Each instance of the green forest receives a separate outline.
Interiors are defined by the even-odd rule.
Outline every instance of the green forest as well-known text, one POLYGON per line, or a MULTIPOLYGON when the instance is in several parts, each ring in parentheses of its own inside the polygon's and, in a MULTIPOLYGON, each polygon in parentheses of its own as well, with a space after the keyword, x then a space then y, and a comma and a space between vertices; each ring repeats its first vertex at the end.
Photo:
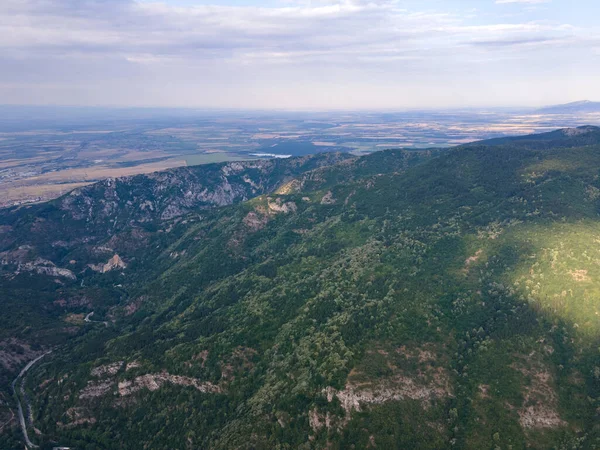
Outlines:
MULTIPOLYGON (((345 155, 315 155, 254 166, 235 162, 170 170, 168 182, 145 176, 95 185, 47 204, 0 210, 0 294, 4 311, 0 318, 0 345, 24 344, 31 353, 54 350, 30 370, 19 395, 31 401, 29 436, 42 450, 60 446, 82 449, 600 449, 600 128, 584 127, 529 137, 486 141, 445 150, 387 150, 358 158, 345 155), (208 189, 200 202, 187 193, 208 189)), ((1 448, 23 448, 21 430, 15 426, 0 434, 1 448)), ((0 389, 10 406, 16 400, 9 387, 17 369, 0 371, 0 389)))

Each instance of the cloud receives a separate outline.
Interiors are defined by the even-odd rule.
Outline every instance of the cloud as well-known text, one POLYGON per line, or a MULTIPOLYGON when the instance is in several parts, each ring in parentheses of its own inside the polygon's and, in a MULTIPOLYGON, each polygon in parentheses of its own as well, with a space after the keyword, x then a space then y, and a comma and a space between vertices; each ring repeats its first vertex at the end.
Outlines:
POLYGON ((496 0, 495 4, 538 4, 549 3, 552 1, 550 0, 496 0))
POLYGON ((566 39, 560 39, 549 37, 539 36, 541 37, 532 37, 513 39, 487 40, 470 42, 473 45, 487 47, 522 47, 527 46, 531 47, 533 46, 538 47, 544 45, 555 45, 561 43, 568 44, 570 41, 566 39))
MULTIPOLYGON (((302 98, 309 89, 314 89, 314 98, 327 89, 333 94, 346 85, 346 97, 359 97, 357 90, 379 91, 368 85, 390 86, 399 83, 427 87, 425 83, 457 79, 465 71, 500 71, 507 61, 529 58, 535 71, 550 60, 543 50, 571 45, 574 50, 589 43, 590 33, 567 24, 540 21, 477 23, 476 13, 404 9, 394 0, 337 0, 309 3, 289 3, 274 7, 205 5, 178 7, 165 3, 128 0, 1 0, 0 5, 0 83, 32 83, 28 99, 41 92, 50 101, 62 94, 72 102, 111 101, 152 101, 158 104, 183 102, 218 103, 219 97, 232 104, 243 97, 246 104, 256 100, 273 102, 273 97, 302 98)), ((23 90, 9 93, 10 99, 25 95, 23 90)), ((335 94, 336 101, 345 96, 335 94)))
POLYGON ((293 61, 329 57, 347 61, 360 56, 389 56, 391 51, 401 56, 408 52, 420 51, 425 53, 451 47, 465 38, 482 41, 500 39, 517 41, 531 39, 530 35, 542 32, 564 34, 566 30, 536 23, 471 26, 463 24, 460 17, 438 12, 412 12, 400 9, 392 2, 344 1, 313 6, 290 6, 275 8, 211 6, 175 7, 160 3, 140 3, 128 0, 7 0, 0 7, 0 33, 0 50, 60 56, 79 55, 119 55, 128 60, 148 63, 177 58, 237 60, 240 64, 255 60, 278 62, 284 60, 293 61))

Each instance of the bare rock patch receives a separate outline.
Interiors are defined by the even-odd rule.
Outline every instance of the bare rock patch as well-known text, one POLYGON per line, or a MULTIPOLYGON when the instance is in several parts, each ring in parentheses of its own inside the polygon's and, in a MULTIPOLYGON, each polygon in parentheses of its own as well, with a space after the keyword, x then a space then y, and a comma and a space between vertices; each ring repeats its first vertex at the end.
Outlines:
POLYGON ((204 382, 194 378, 169 374, 166 372, 155 374, 147 374, 137 377, 132 380, 125 380, 118 383, 118 391, 120 396, 126 396, 131 395, 141 390, 146 389, 150 391, 155 391, 159 389, 164 385, 168 383, 181 386, 191 386, 201 392, 208 393, 219 393, 223 391, 220 387, 209 382, 204 382))

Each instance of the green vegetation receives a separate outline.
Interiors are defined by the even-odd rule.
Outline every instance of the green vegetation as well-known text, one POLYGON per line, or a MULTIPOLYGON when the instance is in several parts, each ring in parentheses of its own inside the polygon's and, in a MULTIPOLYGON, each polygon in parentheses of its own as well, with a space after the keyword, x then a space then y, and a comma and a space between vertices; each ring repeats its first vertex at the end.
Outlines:
MULTIPOLYGON (((28 245, 60 266, 77 259, 77 281, 63 281, 59 289, 66 300, 103 293, 79 308, 110 324, 84 324, 47 359, 31 370, 26 385, 43 447, 58 443, 79 448, 282 448, 348 448, 591 449, 600 447, 600 232, 598 214, 600 203, 600 132, 594 128, 533 139, 463 147, 447 151, 408 152, 392 151, 318 165, 306 160, 300 171, 290 159, 268 175, 278 180, 265 186, 252 200, 210 209, 203 204, 173 218, 142 221, 136 214, 109 230, 103 221, 70 223, 75 231, 81 223, 95 231, 93 244, 75 245, 59 251, 36 233, 9 235, 3 241, 7 252, 28 245), (128 267, 100 274, 84 267, 101 260, 93 250, 107 245, 126 262, 128 267)), ((44 213, 46 232, 59 215, 47 207, 9 212, 0 223, 35 224, 44 213)), ((136 206, 137 197, 118 197, 136 206)), ((102 205, 106 190, 94 198, 102 205)))

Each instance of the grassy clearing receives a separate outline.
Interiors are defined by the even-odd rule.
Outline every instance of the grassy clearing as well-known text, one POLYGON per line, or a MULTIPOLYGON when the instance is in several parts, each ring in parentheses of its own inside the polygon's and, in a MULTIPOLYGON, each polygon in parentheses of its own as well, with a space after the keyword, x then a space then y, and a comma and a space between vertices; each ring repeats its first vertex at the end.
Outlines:
POLYGON ((600 337, 600 224, 592 219, 573 223, 525 224, 511 228, 494 242, 495 251, 511 249, 520 255, 518 262, 508 267, 506 276, 509 283, 521 297, 537 309, 565 320, 582 334, 591 337, 600 337))

